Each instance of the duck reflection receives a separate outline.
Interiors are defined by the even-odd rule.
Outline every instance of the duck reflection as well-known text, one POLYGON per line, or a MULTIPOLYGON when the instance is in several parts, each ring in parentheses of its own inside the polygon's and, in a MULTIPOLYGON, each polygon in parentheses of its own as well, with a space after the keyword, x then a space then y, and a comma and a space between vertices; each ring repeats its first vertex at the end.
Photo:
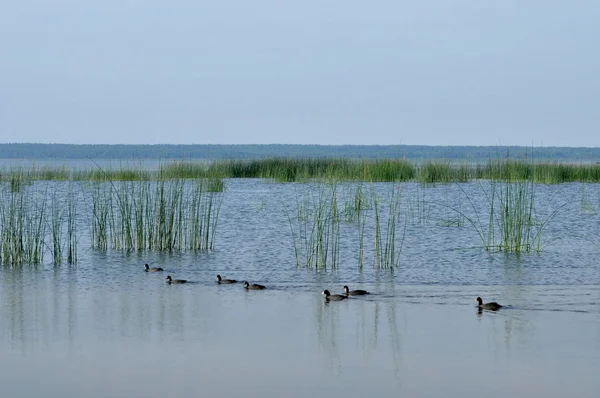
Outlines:
POLYGON ((398 322, 395 303, 391 302, 384 303, 354 299, 349 299, 339 304, 329 304, 321 299, 316 302, 315 310, 317 325, 317 340, 318 346, 324 355, 328 368, 337 375, 341 375, 349 359, 345 354, 354 351, 349 347, 356 347, 361 366, 369 366, 381 362, 383 357, 391 356, 395 376, 399 381, 401 370, 401 357, 402 337, 398 327, 398 322), (381 339, 381 326, 386 328, 383 334, 386 339, 383 345, 386 349, 378 345, 381 339), (352 346, 347 345, 355 341, 352 346), (385 316, 381 317, 384 310, 385 316))

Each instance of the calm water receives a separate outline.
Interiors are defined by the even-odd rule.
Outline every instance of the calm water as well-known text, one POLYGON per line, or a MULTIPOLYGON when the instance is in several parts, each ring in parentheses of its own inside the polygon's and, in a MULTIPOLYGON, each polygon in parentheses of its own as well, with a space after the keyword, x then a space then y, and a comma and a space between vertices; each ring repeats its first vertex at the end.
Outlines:
MULTIPOLYGON (((81 218, 78 265, 26 267, 22 269, 0 268, 0 382, 4 396, 175 397, 217 396, 230 397, 332 396, 485 397, 596 397, 600 386, 600 257, 598 186, 577 184, 537 187, 535 207, 540 218, 559 209, 542 233, 543 252, 518 256, 485 253, 476 230, 468 221, 454 226, 455 215, 447 206, 472 214, 475 205, 484 220, 486 204, 478 184, 462 185, 475 203, 471 205, 455 184, 424 188, 414 184, 402 185, 402 204, 407 223, 399 268, 394 273, 372 269, 372 235, 365 234, 365 268, 358 271, 353 225, 342 225, 341 266, 337 271, 297 270, 286 210, 295 209, 295 196, 310 186, 247 180, 227 180, 214 252, 173 254, 102 252, 90 250, 85 215, 81 218), (344 284, 371 291, 373 295, 326 304, 319 292, 326 288, 337 294, 344 284), (215 285, 215 274, 267 285, 266 291, 245 292, 240 285, 215 285), (478 313, 473 299, 478 296, 507 305, 500 311, 478 313), (186 285, 167 285, 164 280, 167 274, 194 282, 186 285), (142 271, 144 263, 165 268, 165 273, 148 274, 142 271), (418 198, 428 205, 417 210, 418 198)), ((377 184, 382 196, 391 185, 377 184)))

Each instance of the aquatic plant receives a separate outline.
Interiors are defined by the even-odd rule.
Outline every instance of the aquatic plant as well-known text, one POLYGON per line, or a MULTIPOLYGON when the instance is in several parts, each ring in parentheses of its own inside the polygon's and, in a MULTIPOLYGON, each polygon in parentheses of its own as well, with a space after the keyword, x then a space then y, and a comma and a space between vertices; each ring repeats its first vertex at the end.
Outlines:
POLYGON ((342 215, 343 220, 348 223, 351 223, 360 218, 364 211, 370 207, 369 198, 364 192, 362 183, 358 183, 355 187, 351 185, 346 185, 351 192, 346 192, 344 196, 345 198, 343 206, 342 215))
POLYGON ((66 259, 69 264, 73 264, 77 263, 78 259, 78 255, 77 244, 78 240, 77 231, 77 204, 76 197, 72 189, 69 189, 67 200, 66 216, 67 218, 67 254, 66 259))
POLYGON ((455 180, 452 166, 450 162, 430 161, 426 161, 419 167, 417 176, 417 180, 422 183, 430 183, 451 182, 455 180))
POLYGON ((112 194, 101 186, 101 184, 97 183, 94 186, 92 193, 91 228, 91 248, 105 250, 108 248, 109 214, 111 206, 112 194))
POLYGON ((52 196, 51 209, 51 232, 52 244, 51 249, 53 261, 54 265, 58 265, 62 263, 62 229, 63 225, 62 218, 62 211, 63 207, 62 202, 57 196, 55 192, 52 196))
POLYGON ((379 200, 376 194, 373 192, 374 214, 374 268, 392 269, 400 264, 400 256, 406 229, 406 221, 404 225, 404 229, 399 248, 396 247, 396 237, 397 223, 399 219, 400 201, 400 196, 396 191, 400 188, 393 187, 389 194, 388 203, 388 209, 386 230, 385 234, 382 233, 380 213, 379 212, 379 200))
POLYGON ((271 179, 282 182, 304 182, 313 179, 344 181, 388 182, 415 181, 425 183, 467 182, 475 179, 496 180, 525 180, 544 183, 583 182, 600 182, 600 165, 589 163, 563 163, 555 161, 533 161, 529 159, 512 159, 508 155, 502 158, 499 154, 498 158, 478 163, 469 163, 464 160, 457 161, 445 160, 428 160, 422 163, 413 162, 403 159, 296 158, 279 157, 247 160, 183 161, 174 161, 160 164, 155 171, 139 166, 129 164, 116 168, 102 169, 93 162, 94 166, 86 170, 66 170, 64 166, 54 167, 37 167, 0 170, 0 181, 10 181, 14 190, 18 188, 23 182, 44 180, 103 181, 150 181, 174 179, 193 179, 206 178, 211 179, 234 178, 260 178, 271 179))
POLYGON ((316 193, 309 195, 304 194, 302 202, 297 200, 296 218, 292 216, 290 212, 286 210, 291 231, 294 250, 297 266, 322 269, 328 266, 332 269, 338 268, 339 254, 340 219, 337 208, 336 184, 323 185, 319 184, 316 193))
POLYGON ((73 264, 77 262, 77 208, 77 204, 76 197, 73 191, 73 188, 70 184, 67 189, 66 197, 63 197, 64 193, 56 191, 52 193, 51 200, 51 217, 50 224, 52 245, 51 248, 53 263, 56 265, 62 264, 64 256, 69 264, 73 264), (66 237, 65 234, 64 228, 66 228, 66 237), (66 256, 63 254, 66 249, 66 256))
POLYGON ((337 185, 330 183, 319 183, 303 186, 301 193, 296 193, 296 208, 293 210, 285 209, 290 227, 295 258, 297 267, 321 269, 339 267, 340 259, 340 237, 350 232, 355 239, 357 249, 356 256, 358 268, 363 270, 366 254, 373 253, 373 267, 381 269, 391 269, 399 265, 405 229, 400 240, 398 236, 400 213, 400 195, 396 192, 399 188, 394 185, 383 205, 373 187, 370 196, 365 195, 361 185, 341 193, 337 185), (365 237, 372 235, 373 249, 365 248, 365 237), (387 213, 381 214, 380 208, 387 205, 387 213), (346 213, 352 213, 351 218, 346 213), (345 209, 340 213, 339 208, 345 209), (369 206, 364 205, 369 201, 369 206))
MULTIPOLYGON (((587 194, 585 185, 583 183, 581 186, 581 197, 580 202, 581 210, 584 212, 592 214, 596 214, 597 213, 597 209, 593 202, 589 199, 589 195, 587 194)), ((600 204, 600 200, 598 203, 600 204)))
POLYGON ((45 226, 44 222, 45 212, 45 201, 37 195, 26 194, 22 191, 5 193, 0 199, 2 204, 0 208, 0 257, 4 265, 21 265, 26 263, 37 264, 43 262, 45 226))
POLYGON ((418 187, 417 186, 416 190, 405 196, 405 211, 406 221, 413 224, 424 225, 430 222, 431 218, 431 205, 427 199, 426 190, 418 187))
POLYGON ((488 181, 488 190, 480 183, 481 189, 488 204, 487 223, 482 222, 479 212, 472 199, 465 191, 461 185, 456 184, 465 195, 473 210, 473 215, 467 215, 465 211, 456 208, 452 209, 460 214, 466 221, 476 229, 486 251, 501 251, 509 253, 517 253, 538 252, 542 249, 541 240, 543 231, 560 210, 570 202, 568 200, 540 219, 536 213, 536 183, 529 180, 514 181, 510 175, 506 181, 488 181))
POLYGON ((65 197, 61 197, 62 193, 62 187, 55 186, 50 191, 48 185, 38 186, 28 186, 16 192, 8 191, 0 191, 0 260, 4 265, 19 266, 26 264, 36 265, 43 262, 44 254, 48 251, 52 252, 53 263, 60 264, 63 260, 63 245, 67 248, 66 260, 71 263, 77 262, 77 250, 76 203, 75 196, 70 193, 65 197), (63 231, 66 222, 67 236, 65 242, 63 231))
POLYGON ((92 217, 91 240, 94 248, 106 249, 109 240, 113 249, 171 251, 190 250, 201 251, 214 249, 218 216, 222 200, 219 187, 215 188, 215 181, 204 179, 188 182, 178 179, 141 182, 112 182, 96 186, 92 198, 92 217))

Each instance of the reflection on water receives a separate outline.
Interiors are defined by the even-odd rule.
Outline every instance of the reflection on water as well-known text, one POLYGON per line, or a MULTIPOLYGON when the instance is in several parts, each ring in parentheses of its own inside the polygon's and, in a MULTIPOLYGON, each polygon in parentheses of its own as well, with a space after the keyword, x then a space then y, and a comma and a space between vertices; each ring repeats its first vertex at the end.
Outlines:
MULTIPOLYGON (((380 396, 477 396, 484 389, 489 396, 592 396, 600 384, 596 376, 600 368, 599 313, 536 308, 526 305, 535 297, 567 292, 563 289, 531 287, 507 288, 487 295, 507 305, 506 310, 479 312, 473 300, 474 291, 444 287, 405 286, 402 291, 368 288, 376 294, 327 304, 320 293, 324 286, 314 286, 313 292, 273 287, 260 292, 247 292, 238 285, 219 285, 207 282, 180 286, 164 284, 163 275, 143 273, 140 267, 123 266, 120 278, 86 280, 85 272, 63 268, 43 270, 2 270, 0 276, 0 345, 2 353, 0 381, 10 396, 145 396, 197 396, 199 391, 220 396, 277 396, 373 394, 380 396), (488 383, 495 383, 492 391, 486 390, 488 383), (130 281, 126 284, 111 283, 115 280, 130 281)), ((588 293, 597 294, 593 287, 588 293)))

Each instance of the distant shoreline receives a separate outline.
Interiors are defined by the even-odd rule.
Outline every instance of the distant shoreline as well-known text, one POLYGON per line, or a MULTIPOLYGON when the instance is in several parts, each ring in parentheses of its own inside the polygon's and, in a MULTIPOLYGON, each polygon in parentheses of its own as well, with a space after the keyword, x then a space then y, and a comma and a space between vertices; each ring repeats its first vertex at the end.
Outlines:
POLYGON ((0 159, 62 160, 71 159, 111 159, 134 160, 151 159, 172 160, 229 159, 257 159, 274 157, 293 158, 344 158, 367 159, 436 159, 477 161, 489 159, 507 158, 575 162, 600 162, 600 147, 536 147, 514 146, 438 146, 416 145, 312 145, 290 144, 249 144, 227 145, 213 144, 175 145, 129 145, 117 144, 113 145, 45 144, 17 143, 0 144, 0 159))

